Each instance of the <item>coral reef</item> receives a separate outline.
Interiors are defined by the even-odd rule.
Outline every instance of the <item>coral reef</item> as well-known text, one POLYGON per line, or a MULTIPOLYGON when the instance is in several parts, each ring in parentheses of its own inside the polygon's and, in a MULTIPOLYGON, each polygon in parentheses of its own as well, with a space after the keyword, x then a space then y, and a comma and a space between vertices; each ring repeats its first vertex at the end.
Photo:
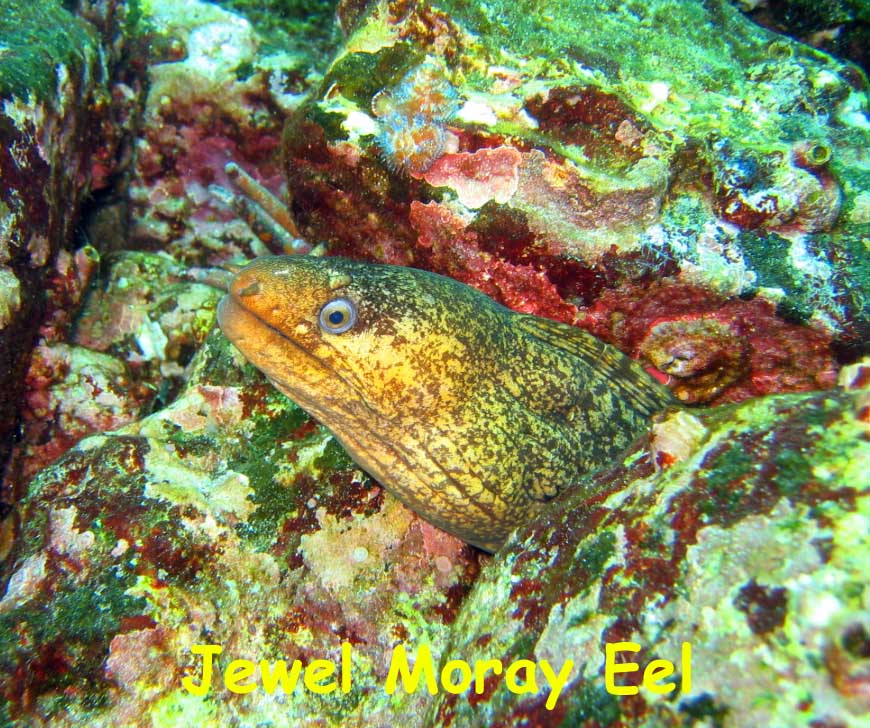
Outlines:
POLYGON ((720 403, 773 393, 831 388, 836 380, 836 363, 828 333, 783 320, 770 302, 756 298, 750 301, 728 299, 705 290, 672 282, 657 282, 643 287, 625 285, 603 293, 593 306, 587 308, 584 326, 600 337, 645 360, 670 377, 670 384, 679 397, 687 403, 720 403))
POLYGON ((114 1, 0 0, 0 437, 0 465, 11 450, 0 508, 0 725, 546 726, 773 725, 862 727, 868 720, 870 469, 870 206, 868 80, 846 57, 866 65, 866 9, 857 1, 651 0, 645 3, 430 0, 114 1), (585 479, 490 558, 418 519, 351 463, 328 432, 272 388, 212 327, 221 276, 252 255, 306 251, 414 266, 467 282, 511 308, 582 327, 636 358, 686 405, 667 413, 611 468, 585 479), (485 675, 478 690, 384 692, 390 661, 403 648, 423 665, 428 644, 436 676, 463 676, 458 660, 532 661, 570 667, 562 690, 485 675), (297 660, 307 674, 342 655, 350 644, 353 679, 349 690, 319 695, 301 678, 296 690, 233 692, 224 681, 236 660, 275 662, 297 660), (638 672, 616 677, 635 696, 606 691, 605 644, 635 641, 642 651, 620 661, 681 661, 668 696, 648 690, 638 672), (221 644, 212 691, 196 696, 183 686, 199 669, 196 644, 221 644), (691 682, 686 680, 684 642, 691 645, 691 682))
POLYGON ((75 311, 95 265, 93 249, 84 248, 72 256, 59 254, 51 290, 52 312, 41 330, 43 343, 35 348, 25 379, 25 393, 20 442, 13 448, 11 463, 18 482, 24 482, 85 436, 115 429, 169 403, 183 386, 187 366, 211 329, 219 291, 212 287, 182 279, 183 270, 167 256, 129 252, 114 254, 105 261, 106 273, 93 280, 71 332, 66 332, 70 311, 75 311))
POLYGON ((235 257, 248 258, 268 252, 282 252, 282 241, 274 241, 273 247, 266 246, 232 207, 232 200, 220 191, 234 188, 227 166, 254 178, 280 200, 286 193, 277 153, 280 143, 282 116, 275 111, 289 112, 297 107, 310 85, 320 79, 308 53, 301 49, 285 50, 265 42, 246 19, 205 1, 182 5, 161 0, 150 4, 149 23, 157 46, 165 48, 149 65, 149 90, 144 109, 144 127, 138 141, 130 191, 133 242, 140 247, 161 248, 183 262, 198 265, 213 265, 235 257))
POLYGON ((778 306, 783 315, 830 335, 838 347, 866 351, 870 322, 860 294, 870 283, 859 257, 845 252, 843 241, 864 240, 865 177, 861 148, 866 142, 866 81, 851 68, 826 55, 750 24, 726 4, 659 2, 630 10, 591 0, 543 11, 504 1, 493 7, 504 19, 495 25, 464 4, 445 1, 398 9, 382 3, 346 22, 350 37, 326 73, 322 89, 290 122, 285 133, 286 170, 296 216, 305 238, 326 241, 331 252, 424 267, 469 281, 511 306, 517 301, 498 292, 525 286, 531 272, 541 279, 541 296, 553 285, 561 301, 540 307, 539 312, 582 324, 584 310, 606 291, 664 277, 726 295, 757 296, 778 306), (448 84, 457 88, 459 110, 433 116, 417 140, 410 98, 443 100, 448 84), (384 137, 385 129, 403 131, 402 160, 413 150, 422 157, 403 181, 408 163, 383 152, 396 147, 384 137), (719 28, 719 34, 697 34, 693 28, 719 28), (449 250, 442 256, 433 241, 440 237, 449 250), (493 276, 516 280, 493 286, 493 276))
POLYGON ((475 591, 464 599, 478 569, 472 550, 420 521, 355 470, 327 433, 276 392, 249 365, 239 366, 226 341, 215 332, 197 356, 188 388, 171 406, 115 433, 88 438, 36 477, 23 509, 24 528, 7 593, 0 602, 0 675, 10 714, 62 726, 96 721, 162 725, 204 714, 217 724, 254 717, 287 726, 316 716, 338 726, 363 713, 375 724, 466 725, 596 720, 600 725, 644 725, 643 720, 728 713, 730 725, 829 719, 857 727, 866 708, 861 685, 867 667, 861 649, 866 620, 858 594, 866 580, 868 481, 868 364, 852 366, 841 381, 853 391, 782 395, 692 414, 680 411, 656 424, 653 436, 638 443, 617 467, 590 480, 543 518, 520 531, 483 573, 475 591), (481 695, 385 694, 381 689, 393 646, 429 644, 437 658, 573 661, 575 666, 561 700, 548 711, 545 690, 517 696, 491 680, 481 695), (182 676, 197 671, 190 647, 198 643, 220 644, 232 658, 336 659, 342 639, 353 644, 354 688, 339 701, 302 691, 287 700, 261 692, 242 697, 217 686, 208 696, 196 699, 180 687, 182 676), (685 639, 693 645, 693 690, 670 701, 610 696, 602 688, 603 642, 632 639, 644 645, 643 660, 674 657, 685 639))
POLYGON ((82 438, 93 433, 112 430, 136 420, 149 390, 133 386, 129 371, 123 362, 113 357, 84 348, 61 344, 43 345, 34 350, 26 378, 26 396, 23 416, 24 452, 16 454, 24 460, 19 476, 28 479, 40 469, 54 460, 82 438))

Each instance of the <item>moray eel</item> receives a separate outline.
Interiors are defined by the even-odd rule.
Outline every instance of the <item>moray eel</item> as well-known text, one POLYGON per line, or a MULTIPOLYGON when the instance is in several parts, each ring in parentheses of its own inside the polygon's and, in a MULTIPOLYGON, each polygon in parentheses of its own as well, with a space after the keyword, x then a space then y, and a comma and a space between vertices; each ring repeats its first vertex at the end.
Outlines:
POLYGON ((652 415, 674 403, 671 393, 624 354, 579 329, 542 318, 513 312, 472 288, 448 278, 418 269, 297 255, 257 258, 236 274, 218 308, 218 323, 229 340, 284 393, 330 430, 360 466, 423 518, 487 552, 498 550, 514 527, 527 522, 550 500, 588 474, 612 463, 633 440, 647 429, 652 415))

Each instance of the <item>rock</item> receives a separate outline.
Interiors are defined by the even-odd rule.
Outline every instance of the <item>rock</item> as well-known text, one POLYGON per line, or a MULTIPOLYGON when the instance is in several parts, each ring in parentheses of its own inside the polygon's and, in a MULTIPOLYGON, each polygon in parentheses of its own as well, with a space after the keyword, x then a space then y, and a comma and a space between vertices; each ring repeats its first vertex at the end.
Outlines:
POLYGON ((22 482, 53 461, 86 435, 116 429, 172 401, 183 387, 187 366, 213 326, 215 306, 222 292, 213 287, 183 279, 185 271, 167 255, 124 251, 107 257, 102 266, 103 272, 91 280, 88 270, 99 264, 84 250, 72 256, 61 250, 50 281, 51 318, 40 329, 45 339, 34 350, 26 376, 20 440, 13 449, 10 468, 22 482), (78 309, 83 298, 68 345, 55 340, 67 337, 72 314, 78 309))
POLYGON ((0 146, 0 364, 13 366, 0 423, 24 411, 20 472, 35 473, 17 508, 1 502, 0 725, 117 725, 598 725, 863 725, 868 710, 870 473, 867 345, 870 341, 866 81, 851 65, 752 24, 725 0, 645 3, 385 2, 341 0, 334 7, 343 36, 326 29, 334 8, 297 2, 82 3, 79 17, 46 0, 29 5, 0 1, 2 36, 28 42, 0 55, 4 145, 0 146), (421 521, 354 466, 326 431, 274 390, 212 327, 218 265, 237 257, 308 249, 323 241, 326 253, 427 268, 469 283, 513 308, 584 327, 639 359, 689 406, 669 412, 613 467, 586 480, 490 559, 421 521), (557 697, 535 666, 537 685, 485 674, 480 690, 384 692, 391 661, 404 650, 423 665, 429 648, 434 675, 461 680, 465 660, 542 661, 568 677, 557 697), (224 681, 236 658, 254 662, 258 681, 281 659, 308 667, 342 659, 350 648, 353 679, 348 691, 234 692, 224 681), (642 648, 621 659, 678 663, 674 692, 615 696, 605 689, 605 644, 632 641, 642 648), (185 688, 201 669, 195 646, 220 645, 213 688, 200 696, 185 688), (84 222, 89 241, 70 238, 87 190, 104 192, 84 222), (27 80, 19 71, 42 42, 51 61, 27 80), (124 144, 142 111, 133 152, 124 144), (25 361, 41 336, 27 376, 25 361))
MULTIPOLYGON (((435 0, 401 13, 375 3, 362 15, 348 3, 345 27, 349 37, 327 71, 320 92, 289 120, 285 136, 286 171, 298 225, 307 239, 326 241, 330 252, 426 268, 463 280, 512 307, 592 328, 608 294, 623 302, 641 302, 651 281, 670 280, 680 302, 693 295, 700 308, 679 313, 660 301, 662 321, 678 315, 700 315, 712 301, 740 295, 736 309, 754 298, 776 308, 779 317, 830 338, 839 349, 866 350, 869 338, 866 185, 861 159, 868 140, 866 82, 850 65, 750 23, 727 2, 655 2, 630 7, 592 0, 529 9, 511 2, 496 2, 488 11, 450 0, 435 0)), ((732 402, 756 373, 750 366, 722 392, 732 402)), ((621 321, 612 309, 609 324, 595 328, 598 335, 617 343, 621 321)), ((801 367, 789 354, 782 367, 801 367)))
POLYGON ((0 234, 0 367, 4 380, 4 396, 0 397, 0 467, 5 465, 17 425, 17 416, 30 352, 46 313, 46 302, 41 295, 53 274, 52 265, 60 248, 71 248, 80 205, 90 192, 106 185, 106 178, 118 168, 117 154, 125 131, 120 119, 129 110, 131 98, 116 94, 122 87, 113 77, 114 67, 124 46, 121 34, 125 8, 112 0, 90 9, 87 19, 71 13, 57 0, 4 0, 0 4, 0 35, 4 44, 0 59, 0 234))
MULTIPOLYGON (((870 578, 866 565, 870 541, 870 389, 765 397, 728 407, 672 415, 656 426, 654 436, 634 447, 620 465, 589 480, 537 522, 520 531, 485 570, 462 608, 444 653, 472 662, 483 659, 548 661, 558 670, 570 659, 574 666, 561 700, 549 711, 545 688, 524 696, 508 691, 503 680, 491 675, 482 694, 439 695, 427 726, 526 725, 682 725, 700 720, 723 726, 772 725, 864 725, 868 709, 870 615, 865 607, 870 578), (605 680, 605 645, 630 641, 642 646, 640 653, 622 652, 619 661, 645 664, 661 658, 678 664, 675 691, 661 696, 641 686, 639 695, 618 697, 607 692, 605 680), (691 644, 691 687, 681 691, 681 647, 691 644)), ((616 676, 616 685, 639 685, 640 674, 616 676)))
POLYGON ((166 255, 140 252, 123 252, 114 256, 106 265, 107 272, 91 290, 83 306, 72 338, 75 343, 98 352, 108 352, 123 359, 130 368, 138 383, 146 385, 154 394, 151 408, 158 409, 173 399, 184 382, 186 368, 210 331, 214 321, 214 310, 222 292, 219 288, 187 280, 185 268, 166 255))
POLYGON ((299 725, 324 714, 337 724, 361 713, 370 717, 371 725, 418 724, 429 694, 405 695, 392 699, 374 686, 383 683, 393 645, 405 641, 429 642, 436 654, 478 570, 478 552, 421 521, 354 467, 330 435, 269 385, 249 364, 240 368, 230 346, 216 330, 196 359, 187 389, 167 408, 113 433, 88 437, 35 477, 21 511, 22 531, 5 595, 0 602, 0 689, 6 700, 4 722, 25 715, 28 725, 179 725, 206 714, 222 726, 235 721, 272 721, 277 725, 299 725), (353 645, 354 689, 337 702, 301 689, 292 695, 233 695, 219 683, 206 698, 195 698, 182 687, 181 678, 197 670, 193 644, 221 644, 228 659, 337 659, 342 640, 353 645))
MULTIPOLYGON (((183 263, 211 266, 232 258, 248 258, 270 252, 283 252, 278 241, 263 242, 227 203, 234 185, 224 168, 230 162, 252 173, 261 184, 281 198, 286 192, 278 153, 284 114, 294 111, 311 85, 320 79, 317 68, 322 52, 297 33, 289 40, 289 29, 318 34, 323 31, 317 23, 310 29, 285 6, 272 13, 263 38, 246 18, 208 2, 177 3, 167 0, 149 3, 148 19, 158 51, 148 69, 150 84, 144 110, 144 124, 137 145, 130 192, 133 243, 137 246, 164 250, 183 263), (276 34, 282 44, 287 39, 288 51, 276 44, 276 34)), ((260 21, 270 14, 262 8, 246 8, 260 21)))
POLYGON ((815 3, 808 0, 788 0, 770 3, 765 0, 736 0, 736 4, 756 22, 779 32, 783 32, 808 44, 854 62, 862 68, 865 74, 870 70, 870 57, 867 49, 870 36, 870 8, 859 0, 832 0, 821 3, 815 3))
POLYGON ((23 418, 25 431, 22 476, 29 478, 88 434, 116 429, 138 419, 142 405, 143 391, 132 386, 130 373, 123 361, 85 348, 61 344, 43 345, 35 347, 27 376, 27 391, 23 418))

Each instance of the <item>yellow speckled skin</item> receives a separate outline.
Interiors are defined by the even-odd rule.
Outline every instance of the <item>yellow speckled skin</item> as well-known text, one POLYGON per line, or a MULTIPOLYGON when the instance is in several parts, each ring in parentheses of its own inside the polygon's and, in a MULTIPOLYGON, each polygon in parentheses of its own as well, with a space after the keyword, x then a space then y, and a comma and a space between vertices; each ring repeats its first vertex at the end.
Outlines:
POLYGON ((511 311, 471 288, 448 278, 413 269, 307 256, 280 256, 256 259, 236 275, 218 310, 219 325, 234 345, 284 393, 330 429, 357 463, 425 519, 469 542, 489 551, 497 550, 514 527, 529 520, 549 500, 587 474, 607 465, 648 426, 651 415, 673 403, 670 393, 623 354, 576 328, 511 311), (358 319, 347 332, 335 334, 321 330, 317 317, 325 303, 342 296, 356 305, 358 319))

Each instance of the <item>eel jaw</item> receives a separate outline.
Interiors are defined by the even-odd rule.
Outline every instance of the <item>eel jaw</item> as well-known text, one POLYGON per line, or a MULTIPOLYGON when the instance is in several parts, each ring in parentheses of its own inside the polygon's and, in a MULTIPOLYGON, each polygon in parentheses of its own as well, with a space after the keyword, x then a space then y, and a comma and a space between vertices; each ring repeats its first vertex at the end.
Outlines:
POLYGON ((302 347, 260 318, 230 293, 220 300, 217 307, 217 321, 223 333, 240 353, 279 387, 288 396, 314 416, 320 418, 323 412, 315 395, 332 376, 332 372, 302 347))

